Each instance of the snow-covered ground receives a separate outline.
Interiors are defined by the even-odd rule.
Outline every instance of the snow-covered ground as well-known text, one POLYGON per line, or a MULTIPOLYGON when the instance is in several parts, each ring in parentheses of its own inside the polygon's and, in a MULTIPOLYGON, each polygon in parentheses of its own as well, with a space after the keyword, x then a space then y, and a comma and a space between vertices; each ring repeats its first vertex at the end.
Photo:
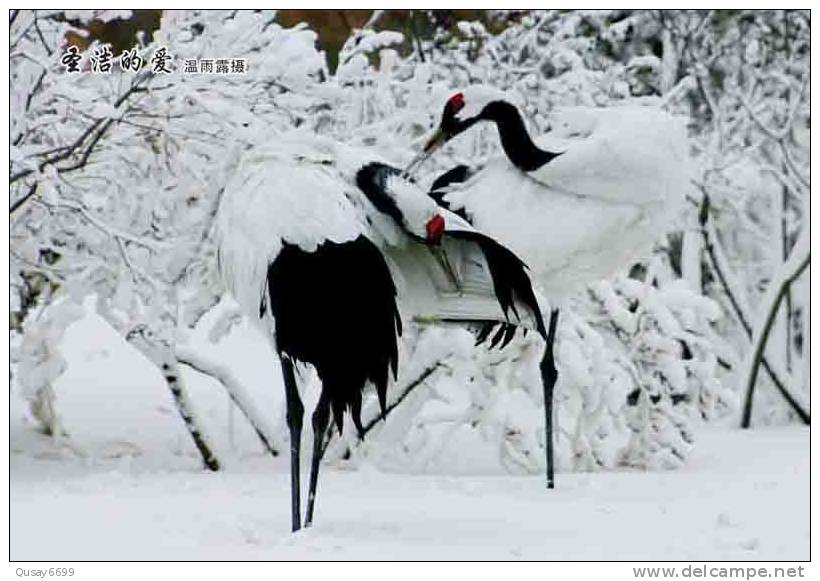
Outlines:
MULTIPOLYGON (((365 462, 356 472, 325 467, 320 479, 316 525, 295 535, 289 534, 289 480, 286 461, 247 450, 254 441, 243 420, 236 418, 233 438, 226 437, 225 397, 218 387, 197 374, 189 375, 190 389, 226 468, 220 473, 203 472, 157 375, 109 329, 90 316, 69 329, 63 345, 69 368, 56 384, 58 404, 74 449, 59 447, 31 430, 23 402, 13 393, 11 413, 11 558, 15 560, 132 559, 563 559, 800 560, 809 558, 809 429, 797 427, 743 431, 711 428, 698 431, 696 448, 688 465, 679 471, 558 474, 557 490, 546 491, 540 477, 411 475, 383 473, 365 462)), ((264 348, 244 342, 238 351, 249 361, 264 355, 264 348)), ((270 370, 271 393, 279 389, 276 368, 270 370)), ((261 377, 244 377, 248 383, 262 381, 261 377)), ((279 406, 261 401, 263 410, 279 406)))
POLYGON ((246 462, 218 475, 189 470, 134 470, 125 463, 86 470, 45 459, 13 459, 11 489, 11 559, 463 559, 800 560, 809 558, 809 481, 808 430, 796 428, 743 433, 723 431, 703 433, 690 467, 673 473, 560 474, 556 491, 546 491, 539 477, 447 477, 392 475, 365 468, 354 473, 326 469, 320 479, 316 526, 293 536, 289 533, 288 478, 283 466, 260 460, 246 462))

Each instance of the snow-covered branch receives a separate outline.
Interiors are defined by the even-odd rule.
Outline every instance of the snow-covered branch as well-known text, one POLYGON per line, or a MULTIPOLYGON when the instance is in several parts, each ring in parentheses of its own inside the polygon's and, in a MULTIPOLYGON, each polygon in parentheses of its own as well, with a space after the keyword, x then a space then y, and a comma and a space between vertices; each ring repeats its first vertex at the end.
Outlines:
MULTIPOLYGON (((745 387, 745 399, 741 423, 741 427, 746 428, 750 426, 755 387, 759 369, 763 360, 763 353, 776 316, 781 303, 793 282, 800 276, 809 265, 810 261, 810 250, 807 233, 794 248, 788 260, 783 266, 777 277, 771 282, 763 301, 765 315, 761 324, 757 326, 753 334, 752 347, 744 383, 745 387)), ((800 406, 793 406, 805 423, 809 425, 810 419, 800 406)))
POLYGON ((211 471, 216 471, 220 470, 220 464, 213 450, 189 399, 182 374, 179 368, 178 361, 170 347, 162 340, 154 336, 149 329, 142 327, 136 327, 125 336, 128 342, 141 353, 159 369, 171 395, 176 408, 202 459, 204 466, 211 471))
POLYGON ((274 445, 273 432, 262 413, 257 409, 250 396, 228 367, 206 357, 189 347, 177 345, 176 350, 176 357, 179 362, 190 367, 194 370, 213 378, 223 386, 232 401, 247 419, 264 447, 275 458, 279 453, 278 448, 274 445))
MULTIPOLYGON (((701 187, 703 194, 699 215, 704 241, 704 246, 710 259, 710 263, 720 282, 737 318, 745 332, 749 340, 753 340, 753 331, 747 310, 742 307, 735 290, 737 284, 732 282, 731 274, 722 253, 719 249, 719 244, 714 228, 709 221, 710 211, 709 195, 701 187)), ((760 352, 760 362, 778 391, 798 416, 804 423, 809 424, 810 416, 792 395, 784 378, 785 374, 776 370, 766 357, 765 353, 760 352)))

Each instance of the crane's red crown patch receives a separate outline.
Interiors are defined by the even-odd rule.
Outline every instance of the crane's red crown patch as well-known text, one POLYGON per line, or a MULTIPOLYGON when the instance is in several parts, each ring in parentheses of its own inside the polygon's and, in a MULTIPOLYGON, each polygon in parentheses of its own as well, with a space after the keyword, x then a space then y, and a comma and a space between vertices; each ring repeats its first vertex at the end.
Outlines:
POLYGON ((464 107, 465 103, 463 93, 459 92, 452 96, 448 101, 448 103, 452 109, 454 113, 458 112, 464 107))
POLYGON ((439 243, 444 232, 445 228, 445 221, 440 214, 436 214, 426 223, 426 230, 428 241, 436 243, 439 243))

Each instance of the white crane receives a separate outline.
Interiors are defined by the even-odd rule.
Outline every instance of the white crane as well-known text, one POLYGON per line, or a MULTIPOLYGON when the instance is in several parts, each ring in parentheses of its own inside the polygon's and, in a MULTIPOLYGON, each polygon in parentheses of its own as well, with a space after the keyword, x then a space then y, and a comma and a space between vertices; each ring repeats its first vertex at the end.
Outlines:
POLYGON ((278 137, 276 146, 255 148, 245 155, 224 193, 217 222, 219 272, 247 316, 261 327, 279 355, 284 379, 291 452, 291 509, 293 531, 300 529, 300 438, 304 411, 294 372, 295 361, 313 364, 323 385, 312 419, 314 442, 305 525, 312 521, 322 441, 332 413, 337 429, 342 432, 344 411, 348 411, 361 435, 361 397, 367 383, 374 384, 384 414, 389 373, 396 374, 398 357, 397 336, 401 335, 402 321, 414 318, 443 322, 502 324, 492 343, 507 342, 518 325, 547 334, 524 264, 510 251, 444 208, 389 166, 372 160, 374 156, 317 136, 297 133, 278 137))
POLYGON ((621 106, 606 108, 571 108, 553 113, 549 132, 536 138, 530 136, 520 113, 503 92, 489 86, 473 85, 452 95, 446 102, 438 128, 404 172, 408 176, 442 145, 483 120, 496 125, 505 156, 494 159, 478 170, 459 165, 435 180, 432 195, 442 207, 448 208, 522 257, 532 270, 532 278, 548 298, 552 306, 545 355, 541 365, 544 382, 547 485, 553 487, 552 464, 551 401, 557 374, 554 364, 553 346, 560 303, 587 284, 609 277, 629 264, 662 234, 691 184, 685 122, 653 106, 621 106))
POLYGON ((551 131, 534 139, 528 134, 522 116, 501 91, 485 86, 471 86, 453 95, 445 105, 439 128, 407 171, 414 168, 446 142, 483 120, 496 124, 505 156, 493 159, 477 172, 461 171, 461 182, 438 194, 444 205, 467 216, 473 225, 516 251, 533 270, 533 278, 551 300, 561 299, 590 283, 610 276, 643 252, 662 233, 690 186, 685 121, 651 106, 618 106, 607 108, 574 108, 558 111, 551 116, 551 131))

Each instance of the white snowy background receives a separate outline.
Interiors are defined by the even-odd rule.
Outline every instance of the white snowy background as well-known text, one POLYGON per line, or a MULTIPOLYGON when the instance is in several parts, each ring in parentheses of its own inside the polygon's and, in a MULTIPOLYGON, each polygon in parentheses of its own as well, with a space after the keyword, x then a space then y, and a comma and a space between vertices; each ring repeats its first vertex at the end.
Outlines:
MULTIPOLYGON (((68 75, 59 62, 68 32, 87 35, 81 23, 129 17, 127 11, 55 13, 25 10, 13 13, 10 31, 11 559, 807 559, 809 555, 809 432, 800 415, 809 411, 808 205, 809 201, 809 13, 636 11, 492 13, 485 20, 508 19, 496 35, 479 21, 440 26, 399 53, 404 34, 380 28, 378 12, 343 45, 334 71, 306 24, 283 29, 272 12, 165 11, 158 30, 138 48, 146 60, 164 45, 180 69, 184 58, 246 58, 245 75, 120 73, 68 75), (539 338, 518 336, 503 352, 475 348, 467 331, 440 328, 408 329, 403 344, 400 375, 388 398, 404 400, 359 443, 349 428, 329 445, 319 485, 316 525, 294 536, 289 532, 289 484, 281 373, 266 340, 239 318, 216 277, 211 228, 220 195, 243 148, 276 142, 276 134, 297 126, 378 152, 398 166, 406 165, 438 121, 442 103, 455 88, 478 82, 495 85, 515 97, 534 132, 548 131, 551 109, 649 100, 687 118, 696 175, 687 203, 649 255, 613 280, 591 285, 563 310, 557 345, 557 489, 545 491, 539 338), (750 430, 739 430, 750 379, 755 379, 750 430), (182 388, 173 394, 159 369, 166 363, 182 388)), ((494 128, 469 131, 424 168, 422 183, 458 163, 475 164, 500 153, 494 128)), ((316 396, 316 380, 303 375, 309 405, 316 396)), ((377 415, 374 394, 364 405, 364 421, 377 415)))

